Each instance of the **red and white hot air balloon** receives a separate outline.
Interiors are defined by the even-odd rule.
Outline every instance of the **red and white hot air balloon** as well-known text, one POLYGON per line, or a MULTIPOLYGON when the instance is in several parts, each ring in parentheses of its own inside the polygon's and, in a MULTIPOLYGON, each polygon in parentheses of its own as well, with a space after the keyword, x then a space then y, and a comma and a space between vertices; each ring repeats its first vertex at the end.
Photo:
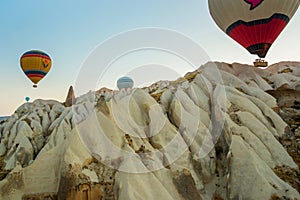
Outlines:
POLYGON ((265 58, 266 54, 273 43, 294 15, 299 6, 299 0, 208 0, 210 13, 217 25, 228 35, 245 48, 252 54, 256 54, 261 58, 265 58))

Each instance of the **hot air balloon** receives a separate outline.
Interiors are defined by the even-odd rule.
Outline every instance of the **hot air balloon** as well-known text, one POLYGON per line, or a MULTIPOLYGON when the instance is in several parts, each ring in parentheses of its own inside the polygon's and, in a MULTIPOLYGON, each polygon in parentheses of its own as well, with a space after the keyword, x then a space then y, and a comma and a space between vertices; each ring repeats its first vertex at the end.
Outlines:
POLYGON ((217 25, 228 35, 245 48, 252 54, 256 54, 261 58, 265 58, 266 54, 273 43, 291 19, 299 6, 299 0, 208 0, 210 13, 217 25))
POLYGON ((119 90, 123 89, 132 88, 134 84, 133 80, 129 77, 124 76, 124 77, 119 78, 117 82, 117 86, 119 89, 119 90))
POLYGON ((30 98, 31 97, 25 97, 26 102, 29 102, 30 98))
POLYGON ((45 53, 39 50, 31 50, 26 52, 21 56, 20 60, 20 64, 23 71, 28 78, 35 84, 32 86, 36 88, 39 81, 44 78, 51 68, 52 62, 50 56, 45 53))

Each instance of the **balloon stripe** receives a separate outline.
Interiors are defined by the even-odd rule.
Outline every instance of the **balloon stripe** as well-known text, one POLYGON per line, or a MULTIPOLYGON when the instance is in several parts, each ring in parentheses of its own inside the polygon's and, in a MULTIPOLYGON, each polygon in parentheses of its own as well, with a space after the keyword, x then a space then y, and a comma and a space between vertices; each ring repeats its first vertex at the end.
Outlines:
POLYGON ((44 78, 44 75, 40 74, 27 74, 26 73, 27 77, 31 78, 36 77, 40 78, 44 78))
POLYGON ((259 56, 261 58, 265 58, 266 55, 268 51, 272 44, 270 43, 258 43, 260 44, 255 44, 248 47, 247 46, 247 50, 252 54, 255 54, 259 56))
POLYGON ((38 54, 28 54, 24 55, 20 58, 23 59, 21 58, 32 57, 37 57, 44 58, 50 60, 51 60, 49 56, 38 54))
POLYGON ((32 51, 25 52, 23 55, 31 54, 42 55, 49 57, 50 56, 45 53, 40 51, 34 50, 30 50, 32 51))
POLYGON ((255 54, 254 52, 264 52, 259 54, 260 57, 265 57, 267 51, 271 45, 276 39, 280 33, 285 27, 287 25, 286 21, 285 21, 281 19, 275 18, 267 24, 258 24, 254 26, 246 26, 245 24, 241 24, 241 25, 236 27, 230 32, 229 36, 232 38, 244 47, 247 48, 250 53, 255 54), (248 34, 239 34, 241 33, 251 33, 251 38, 246 38, 248 34), (268 34, 261 35, 260 33, 264 31, 268 34), (268 44, 266 49, 266 45, 262 45, 264 44, 268 44))
POLYGON ((37 74, 44 75, 44 77, 47 73, 47 72, 36 70, 28 70, 23 72, 27 75, 30 74, 37 74))
POLYGON ((228 35, 237 41, 240 42, 240 40, 245 36, 237 33, 245 32, 243 33, 249 32, 253 34, 253 39, 247 43, 241 43, 242 46, 247 47, 256 43, 261 43, 265 42, 270 43, 274 42, 274 41, 278 35, 278 32, 282 31, 287 24, 286 23, 282 24, 282 20, 274 19, 276 20, 274 20, 268 24, 264 25, 265 24, 261 24, 254 26, 250 27, 243 25, 241 25, 232 30, 230 34, 228 35), (268 35, 264 37, 261 37, 258 33, 261 31, 268 29, 268 27, 272 27, 269 31, 268 35), (255 29, 258 30, 256 34, 254 31, 255 29))
POLYGON ((250 26, 254 26, 262 24, 267 24, 271 22, 272 20, 276 19, 280 19, 285 21, 286 23, 286 25, 289 21, 289 17, 283 14, 275 13, 277 14, 272 15, 270 18, 257 20, 253 21, 247 22, 240 20, 234 23, 227 28, 226 32, 229 36, 232 30, 241 25, 250 26))

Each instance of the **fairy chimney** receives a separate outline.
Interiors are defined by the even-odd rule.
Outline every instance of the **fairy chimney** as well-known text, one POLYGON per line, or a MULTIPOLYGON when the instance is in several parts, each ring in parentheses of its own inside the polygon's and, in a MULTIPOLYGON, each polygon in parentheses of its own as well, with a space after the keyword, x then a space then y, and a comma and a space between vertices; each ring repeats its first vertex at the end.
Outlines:
POLYGON ((66 107, 71 107, 74 103, 75 105, 75 98, 74 91, 72 86, 70 86, 67 97, 65 103, 64 103, 66 107))

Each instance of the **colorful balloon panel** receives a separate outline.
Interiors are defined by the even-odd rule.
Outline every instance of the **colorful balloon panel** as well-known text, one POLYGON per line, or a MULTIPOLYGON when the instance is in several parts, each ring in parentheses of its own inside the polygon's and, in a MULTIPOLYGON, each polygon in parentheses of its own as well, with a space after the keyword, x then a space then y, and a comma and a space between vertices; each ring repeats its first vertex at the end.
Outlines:
POLYGON ((248 50, 251 54, 255 54, 262 58, 265 57, 269 49, 291 19, 299 6, 299 0, 208 0, 210 12, 212 17, 216 23, 224 32, 241 45, 248 50))
POLYGON ((32 50, 23 54, 20 59, 20 64, 23 71, 28 78, 35 84, 37 84, 40 80, 44 78, 49 71, 50 71, 52 63, 51 58, 45 53, 41 51, 37 50, 32 50))

